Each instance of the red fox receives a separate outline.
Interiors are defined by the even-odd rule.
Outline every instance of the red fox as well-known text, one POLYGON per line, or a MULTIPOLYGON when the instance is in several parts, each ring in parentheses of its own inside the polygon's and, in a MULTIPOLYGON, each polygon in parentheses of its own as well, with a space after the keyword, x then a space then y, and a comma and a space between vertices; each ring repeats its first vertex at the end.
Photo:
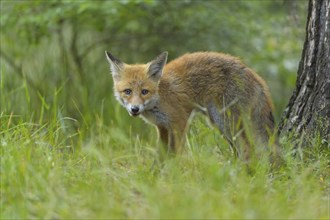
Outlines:
POLYGON ((198 111, 208 116, 210 120, 221 132, 227 141, 238 150, 238 154, 248 158, 251 145, 251 136, 254 143, 258 143, 265 148, 274 129, 274 120, 272 112, 273 106, 266 83, 252 70, 242 63, 239 59, 229 55, 215 52, 198 52, 186 54, 166 64, 168 53, 164 52, 147 64, 135 64, 131 65, 124 63, 110 53, 106 51, 106 57, 109 62, 114 82, 114 94, 121 105, 125 107, 131 116, 139 116, 157 127, 161 141, 166 144, 168 152, 180 152, 184 144, 186 131, 189 125, 189 120, 193 112, 198 111), (247 129, 246 124, 250 124, 247 129), (244 146, 239 148, 236 146, 244 146))

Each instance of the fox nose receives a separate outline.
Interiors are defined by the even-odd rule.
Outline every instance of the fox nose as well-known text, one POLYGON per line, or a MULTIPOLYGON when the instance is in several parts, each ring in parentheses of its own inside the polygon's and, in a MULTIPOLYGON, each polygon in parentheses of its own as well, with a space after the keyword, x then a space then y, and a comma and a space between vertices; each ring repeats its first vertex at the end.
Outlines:
POLYGON ((135 114, 139 112, 139 107, 137 106, 132 106, 131 109, 132 113, 136 113, 135 114))

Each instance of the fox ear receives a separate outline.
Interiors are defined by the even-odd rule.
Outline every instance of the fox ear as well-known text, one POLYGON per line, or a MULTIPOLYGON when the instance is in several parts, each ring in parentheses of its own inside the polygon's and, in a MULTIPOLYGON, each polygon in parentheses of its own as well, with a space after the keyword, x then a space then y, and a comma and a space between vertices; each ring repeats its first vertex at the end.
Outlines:
POLYGON ((110 52, 106 51, 105 50, 106 57, 107 59, 110 64, 111 71, 114 78, 118 78, 119 77, 121 72, 123 69, 124 63, 122 62, 117 58, 113 56, 110 52))
POLYGON ((151 61, 148 69, 148 73, 150 77, 156 80, 159 80, 162 74, 163 68, 165 65, 167 60, 168 52, 164 52, 162 53, 152 61, 151 61))

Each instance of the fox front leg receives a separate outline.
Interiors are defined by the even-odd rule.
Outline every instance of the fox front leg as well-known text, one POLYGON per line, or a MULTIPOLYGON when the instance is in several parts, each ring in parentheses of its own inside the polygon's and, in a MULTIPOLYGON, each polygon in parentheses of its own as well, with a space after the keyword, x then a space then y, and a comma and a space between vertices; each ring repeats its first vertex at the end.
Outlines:
POLYGON ((162 151, 168 155, 174 154, 180 152, 184 143, 183 139, 184 141, 183 135, 184 137, 183 131, 170 129, 164 128, 166 127, 157 126, 158 130, 159 137, 162 144, 164 148, 163 147, 164 151, 162 151))
POLYGON ((167 127, 163 126, 157 126, 158 128, 159 136, 161 140, 166 146, 166 153, 168 154, 172 154, 181 153, 183 149, 183 147, 185 143, 185 136, 188 125, 188 120, 191 113, 191 111, 190 110, 189 114, 178 114, 182 117, 176 119, 172 121, 171 126, 167 127))
POLYGON ((168 145, 169 139, 169 133, 167 128, 161 126, 157 126, 158 130, 158 132, 159 138, 162 143, 166 145, 168 145))
POLYGON ((158 130, 159 138, 161 143, 162 143, 164 151, 165 149, 166 154, 173 153, 175 152, 175 144, 173 133, 169 131, 169 129, 162 126, 157 126, 158 130))

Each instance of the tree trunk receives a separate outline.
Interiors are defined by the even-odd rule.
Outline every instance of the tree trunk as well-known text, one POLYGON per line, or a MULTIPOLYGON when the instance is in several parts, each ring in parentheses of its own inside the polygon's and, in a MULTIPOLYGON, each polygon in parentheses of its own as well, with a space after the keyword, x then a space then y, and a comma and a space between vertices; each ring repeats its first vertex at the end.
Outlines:
POLYGON ((291 131, 298 135, 304 133, 309 134, 313 134, 317 133, 321 134, 323 139, 330 140, 330 122, 330 0, 310 0, 309 4, 306 31, 306 37, 301 60, 299 66, 296 87, 287 107, 284 112, 279 127, 279 133, 282 135, 291 131))

